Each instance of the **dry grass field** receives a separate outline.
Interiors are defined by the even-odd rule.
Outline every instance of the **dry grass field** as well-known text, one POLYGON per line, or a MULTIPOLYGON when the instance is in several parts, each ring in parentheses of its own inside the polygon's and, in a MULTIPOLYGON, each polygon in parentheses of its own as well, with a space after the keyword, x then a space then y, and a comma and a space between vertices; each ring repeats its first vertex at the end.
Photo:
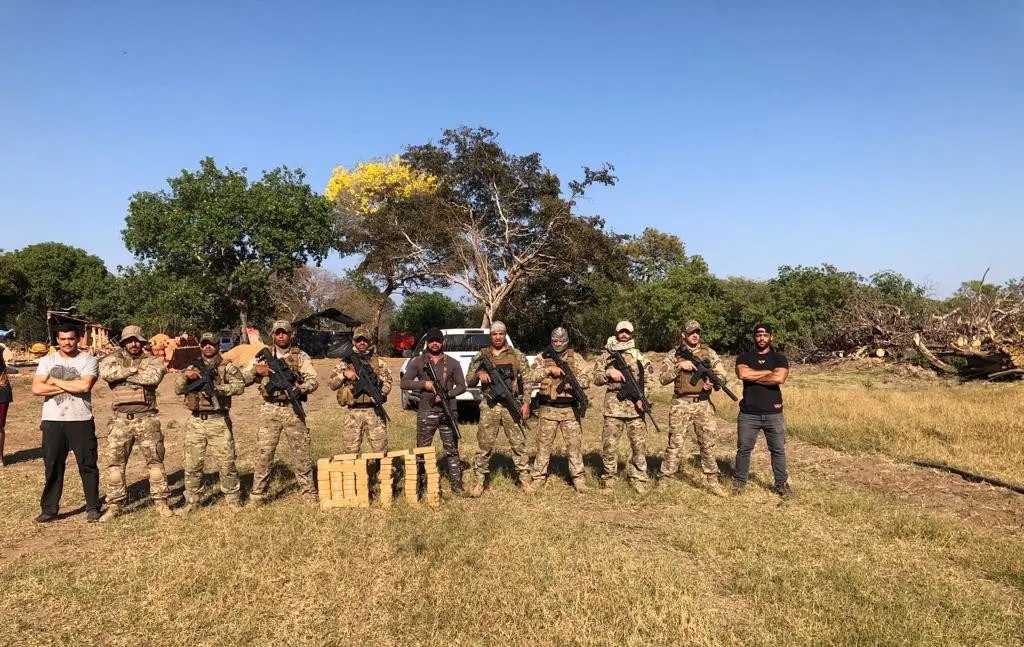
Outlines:
MULTIPOLYGON (((376 645, 1020 645, 1024 639, 1024 496, 907 464, 908 459, 938 460, 1008 480, 1024 482, 1024 385, 959 385, 893 375, 878 366, 864 371, 812 371, 796 366, 786 391, 794 496, 782 502, 763 487, 772 481, 762 440, 756 453, 754 481, 741 498, 718 499, 695 487, 695 463, 666 491, 637 496, 624 483, 612 492, 576 495, 565 482, 565 457, 552 461, 559 478, 529 498, 513 486, 508 458, 497 456, 492 487, 481 499, 445 501, 439 509, 417 507, 321 512, 300 502, 284 460, 274 480, 275 501, 233 514, 218 500, 188 519, 159 519, 144 498, 148 489, 141 458, 133 455, 129 467, 135 510, 107 525, 86 524, 77 472, 69 468, 63 511, 67 518, 42 526, 34 525, 42 479, 38 425, 40 402, 29 395, 27 378, 16 376, 7 450, 14 463, 0 472, 0 645, 333 645, 359 641, 376 645)), ((183 411, 166 380, 160 392, 171 486, 180 495, 183 411)), ((333 394, 323 387, 312 397, 310 421, 317 457, 337 452, 333 394)), ((234 414, 244 490, 251 482, 257 396, 249 392, 237 400, 234 414)), ((734 406, 717 397, 721 418, 718 456, 726 474, 734 451, 734 406)), ((601 416, 594 409, 584 424, 588 479, 596 486, 601 416)), ((399 410, 394 396, 392 447, 412 446, 413 415, 399 410)), ((95 394, 99 433, 103 436, 110 400, 102 387, 95 394)), ((656 470, 666 438, 650 435, 650 470, 656 470)), ((465 424, 462 451, 467 460, 475 451, 475 425, 465 424)), ((658 421, 667 423, 667 391, 655 397, 658 421)), ((318 372, 326 379, 331 362, 317 361, 318 372)))

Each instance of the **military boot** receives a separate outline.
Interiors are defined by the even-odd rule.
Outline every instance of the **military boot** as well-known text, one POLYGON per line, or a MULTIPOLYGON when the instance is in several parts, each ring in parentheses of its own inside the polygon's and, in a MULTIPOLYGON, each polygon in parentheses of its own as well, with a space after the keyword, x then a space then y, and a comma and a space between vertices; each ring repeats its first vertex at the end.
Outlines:
POLYGON ((776 493, 782 498, 788 498, 792 496, 793 492, 792 488, 788 482, 781 485, 777 485, 775 488, 776 493))
POLYGON ((632 487, 637 494, 642 495, 646 494, 648 490, 648 486, 646 482, 636 479, 632 479, 630 483, 632 487))
POLYGON ((318 506, 320 501, 318 494, 314 491, 304 492, 303 495, 304 502, 310 505, 314 506, 318 506))
POLYGON ((242 505, 239 495, 227 495, 225 498, 225 502, 228 508, 233 512, 238 511, 242 509, 242 505))
POLYGON ((518 474, 518 480, 520 485, 524 491, 528 492, 532 491, 534 484, 534 477, 527 469, 518 474))
POLYGON ((707 488, 709 492, 718 497, 726 497, 727 493, 726 492, 719 483, 717 474, 709 474, 706 478, 707 488))
POLYGON ((446 459, 448 468, 451 487, 451 492, 453 496, 464 497, 470 496, 463 487, 462 480, 462 465, 458 456, 451 456, 446 459))
MULTIPOLYGON (((485 489, 485 476, 481 475, 477 475, 472 484, 469 488, 468 491, 469 496, 473 498, 477 498, 481 497, 485 489)), ((453 491, 454 493, 454 486, 453 491)))
POLYGON ((199 505, 194 502, 186 502, 184 505, 174 511, 176 516, 187 516, 193 513, 199 509, 199 505))
POLYGON ((659 492, 664 492, 668 490, 670 486, 670 477, 664 476, 660 476, 657 481, 657 484, 655 489, 659 492))
POLYGON ((603 478, 600 480, 601 492, 604 493, 611 493, 615 487, 618 481, 617 477, 610 477, 608 478, 603 478))
POLYGON ((98 521, 102 523, 108 522, 116 517, 120 512, 120 504, 113 503, 108 505, 107 509, 102 515, 98 521))
POLYGON ((731 492, 732 496, 737 497, 735 496, 740 496, 744 493, 745 489, 745 484, 737 482, 734 482, 732 486, 731 492))
POLYGON ((577 477, 572 480, 573 487, 577 493, 583 493, 588 492, 589 488, 584 477, 577 477))
POLYGON ((174 512, 173 512, 165 499, 159 499, 154 501, 154 506, 158 514, 162 518, 168 518, 174 516, 174 512))

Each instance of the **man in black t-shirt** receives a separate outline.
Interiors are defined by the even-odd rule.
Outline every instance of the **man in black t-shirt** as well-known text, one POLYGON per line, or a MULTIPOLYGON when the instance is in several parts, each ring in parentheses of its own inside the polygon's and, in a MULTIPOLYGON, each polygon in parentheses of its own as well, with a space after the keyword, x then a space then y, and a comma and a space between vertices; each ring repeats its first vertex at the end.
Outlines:
POLYGON ((754 327, 755 350, 740 355, 736 362, 736 375, 743 383, 743 396, 737 421, 737 452, 735 461, 733 495, 741 494, 746 485, 752 452, 760 432, 764 432, 770 454, 776 492, 783 496, 791 494, 786 465, 785 446, 785 429, 781 388, 788 376, 789 366, 787 358, 772 348, 772 328, 770 324, 760 323, 754 327))

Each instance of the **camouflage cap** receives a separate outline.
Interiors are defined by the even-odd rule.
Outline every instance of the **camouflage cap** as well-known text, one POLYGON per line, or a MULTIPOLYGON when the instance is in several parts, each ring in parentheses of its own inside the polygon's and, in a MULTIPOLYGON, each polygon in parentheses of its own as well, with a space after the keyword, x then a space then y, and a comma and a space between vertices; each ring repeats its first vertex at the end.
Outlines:
POLYGON ((119 343, 123 344, 130 339, 135 339, 144 344, 148 341, 144 335, 143 335, 140 327, 136 325, 128 325, 123 329, 119 339, 119 343))
POLYGON ((696 331, 700 331, 702 330, 701 326, 699 322, 695 320, 688 320, 685 324, 683 330, 686 335, 690 334, 696 331))
POLYGON ((551 331, 550 339, 553 341, 557 341, 568 342, 569 336, 567 330, 563 327, 558 327, 551 331))
POLYGON ((497 332, 500 333, 507 333, 507 328, 503 321, 496 321, 491 324, 490 328, 490 332, 493 333, 497 332))
POLYGON ((273 324, 271 330, 271 334, 275 333, 279 330, 283 330, 284 332, 291 333, 293 332, 293 328, 290 322, 286 320, 276 320, 273 324))
POLYGON ((624 320, 618 322, 615 328, 615 332, 618 332, 622 330, 626 330, 632 334, 634 331, 634 327, 632 323, 628 321, 624 320))
POLYGON ((353 330, 353 341, 360 339, 364 339, 368 341, 372 340, 368 326, 359 326, 353 330))
POLYGON ((219 343, 219 336, 212 332, 205 332, 200 336, 199 342, 200 346, 207 342, 216 345, 219 343))

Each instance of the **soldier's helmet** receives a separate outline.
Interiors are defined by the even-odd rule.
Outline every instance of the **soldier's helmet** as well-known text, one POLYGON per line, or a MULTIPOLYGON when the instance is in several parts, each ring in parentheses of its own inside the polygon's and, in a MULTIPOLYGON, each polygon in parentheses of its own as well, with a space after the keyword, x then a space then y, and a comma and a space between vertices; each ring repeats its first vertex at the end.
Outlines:
POLYGON ((119 339, 119 344, 123 346, 128 341, 131 339, 135 339, 144 345, 148 339, 143 335, 140 327, 136 325, 128 325, 123 329, 119 339))

